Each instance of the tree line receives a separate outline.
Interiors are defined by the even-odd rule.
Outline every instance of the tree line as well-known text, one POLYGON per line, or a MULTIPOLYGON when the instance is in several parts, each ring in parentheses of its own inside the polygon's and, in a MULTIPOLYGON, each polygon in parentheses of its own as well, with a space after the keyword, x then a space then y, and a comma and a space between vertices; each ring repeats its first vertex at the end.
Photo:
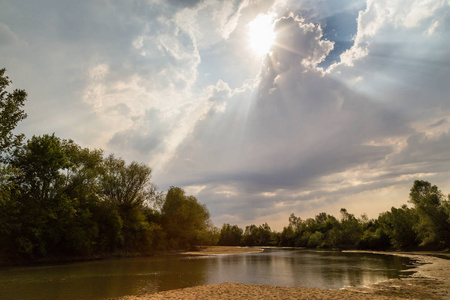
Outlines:
POLYGON ((343 208, 339 219, 326 213, 304 220, 291 214, 288 225, 280 232, 272 231, 268 224, 246 226, 245 231, 236 225, 224 224, 220 230, 211 223, 208 209, 193 196, 187 195, 183 189, 173 186, 165 193, 159 191, 151 179, 152 171, 147 165, 135 162, 128 163, 112 154, 106 156, 102 150, 83 148, 71 140, 62 139, 52 134, 36 135, 25 141, 24 134, 15 134, 14 130, 18 123, 27 117, 23 109, 28 94, 22 90, 7 91, 11 82, 5 74, 5 69, 0 69, 0 261, 32 261, 49 259, 119 255, 137 253, 149 253, 170 249, 187 249, 202 245, 259 246, 277 246, 343 249, 369 249, 380 250, 393 248, 404 249, 419 247, 445 248, 450 246, 450 202, 436 186, 424 181, 416 180, 410 192, 411 207, 405 205, 380 214, 378 218, 369 220, 365 215, 358 218, 343 208))
POLYGON ((72 141, 60 139, 54 135, 34 136, 22 145, 17 147, 8 157, 5 167, 14 171, 2 177, 9 185, 2 185, 2 193, 0 197, 0 250, 4 256, 37 259, 45 257, 84 256, 112 253, 132 253, 136 252, 149 253, 157 250, 187 248, 200 244, 208 244, 212 226, 207 208, 199 203, 195 197, 189 196, 180 187, 171 187, 166 194, 159 192, 151 180, 151 170, 148 166, 134 162, 127 164, 123 159, 110 155, 105 157, 101 151, 80 147, 72 141))
POLYGON ((6 90, 11 83, 4 70, 0 69, 0 257, 2 261, 24 260, 29 261, 52 258, 101 256, 114 254, 145 253, 168 249, 186 249, 201 244, 214 244, 216 235, 207 208, 179 187, 171 187, 166 194, 158 191, 151 179, 152 169, 144 164, 133 162, 127 164, 124 160, 113 155, 104 155, 102 150, 83 148, 71 140, 62 139, 52 134, 39 135, 24 141, 24 134, 14 134, 14 127, 27 116, 23 109, 27 94, 22 90, 6 90))
POLYGON ((343 207, 340 211, 341 215, 339 219, 333 216, 323 212, 310 219, 303 220, 292 213, 289 218, 289 225, 283 228, 282 232, 276 232, 271 230, 267 223, 259 226, 253 225, 247 226, 244 231, 236 225, 224 224, 220 230, 219 239, 219 245, 264 246, 277 246, 334 249, 367 249, 374 250, 426 248, 431 249, 448 249, 450 245, 450 195, 446 198, 437 186, 422 180, 416 180, 410 190, 409 201, 412 205, 411 209, 406 205, 381 213, 377 219, 368 219, 366 215, 357 218, 343 207))

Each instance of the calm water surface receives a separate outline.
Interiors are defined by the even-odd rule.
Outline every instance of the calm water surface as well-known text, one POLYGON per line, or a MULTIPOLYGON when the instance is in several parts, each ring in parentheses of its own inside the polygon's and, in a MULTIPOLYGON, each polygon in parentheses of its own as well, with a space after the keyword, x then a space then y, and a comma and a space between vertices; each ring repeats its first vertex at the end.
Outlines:
POLYGON ((0 269, 0 299, 102 299, 126 295, 147 293, 201 285, 227 282, 287 286, 315 287, 329 289, 337 289, 347 286, 360 286, 402 276, 411 262, 406 258, 393 256, 325 251, 267 249, 262 253, 229 255, 205 257, 184 257, 132 258, 76 263, 62 265, 0 269))

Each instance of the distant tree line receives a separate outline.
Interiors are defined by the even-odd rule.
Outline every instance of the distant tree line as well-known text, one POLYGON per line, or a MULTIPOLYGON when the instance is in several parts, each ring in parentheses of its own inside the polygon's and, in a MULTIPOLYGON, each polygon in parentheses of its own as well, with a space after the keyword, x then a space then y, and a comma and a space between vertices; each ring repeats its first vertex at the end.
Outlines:
POLYGON ((26 117, 23 108, 27 95, 22 89, 9 92, 7 88, 11 82, 2 68, 0 75, 0 258, 4 261, 25 260, 37 260, 45 258, 84 257, 103 255, 137 253, 150 253, 158 250, 173 249, 186 249, 202 244, 217 244, 218 231, 212 226, 207 208, 199 203, 195 197, 187 195, 181 188, 171 187, 166 194, 159 192, 151 180, 151 168, 143 164, 133 162, 129 164, 113 155, 105 156, 101 150, 82 148, 71 140, 62 139, 52 135, 35 136, 24 142, 24 136, 12 133, 17 124, 26 117))
POLYGON ((344 208, 340 210, 341 215, 339 219, 323 212, 312 218, 304 220, 292 214, 289 218, 289 225, 283 228, 282 232, 274 232, 266 223, 260 226, 252 225, 246 227, 245 231, 236 225, 224 224, 220 230, 219 245, 264 246, 280 246, 337 249, 368 249, 375 250, 398 249, 411 249, 422 247, 433 249, 448 249, 450 245, 450 195, 446 198, 437 186, 433 185, 426 181, 416 180, 411 188, 409 201, 413 207, 409 208, 406 204, 399 208, 392 207, 390 211, 381 213, 378 218, 369 220, 365 214, 358 219, 344 208))

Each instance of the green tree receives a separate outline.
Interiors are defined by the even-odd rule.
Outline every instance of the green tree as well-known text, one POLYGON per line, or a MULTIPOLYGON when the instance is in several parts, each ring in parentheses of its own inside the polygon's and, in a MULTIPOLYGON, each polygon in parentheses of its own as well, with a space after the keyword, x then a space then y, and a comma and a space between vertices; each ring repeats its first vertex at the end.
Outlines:
POLYGON ((362 238, 363 232, 362 226, 358 220, 353 214, 348 213, 346 209, 342 208, 340 211, 341 215, 341 221, 339 222, 333 217, 330 216, 327 220, 325 227, 327 230, 327 246, 338 248, 346 248, 344 249, 354 248, 357 246, 357 242, 362 238))
POLYGON ((18 180, 21 187, 22 196, 27 196, 31 197, 36 201, 43 205, 48 204, 50 199, 54 198, 61 188, 63 188, 66 182, 64 173, 70 169, 70 164, 64 148, 73 141, 62 141, 54 135, 43 135, 42 137, 34 136, 23 147, 16 149, 10 163, 20 170, 21 174, 18 180))
POLYGON ((5 165, 0 162, 0 205, 4 204, 5 202, 9 200, 11 192, 16 187, 16 183, 15 180, 19 172, 16 168, 14 168, 9 165, 5 165))
POLYGON ((358 221, 353 214, 348 213, 346 209, 342 208, 340 211, 342 216, 341 223, 343 236, 342 239, 342 245, 347 248, 353 248, 361 237, 363 233, 362 227, 358 221))
POLYGON ((11 160, 11 165, 20 170, 20 175, 17 179, 18 189, 13 201, 18 209, 19 214, 16 218, 18 223, 15 239, 19 253, 30 257, 43 256, 54 250, 62 238, 63 233, 62 224, 57 224, 59 217, 71 213, 71 208, 66 197, 60 197, 60 192, 64 184, 64 177, 61 171, 68 168, 68 162, 63 151, 63 142, 53 135, 45 135, 41 137, 34 136, 22 147, 16 149, 11 160))
POLYGON ((282 233, 281 231, 280 240, 280 246, 291 247, 295 246, 295 240, 296 236, 294 231, 292 227, 290 226, 286 227, 284 227, 282 233))
POLYGON ((22 108, 26 100, 27 95, 25 91, 17 89, 11 92, 6 91, 6 89, 12 82, 5 74, 6 69, 0 69, 0 159, 3 158, 4 153, 19 145, 23 139, 23 134, 19 135, 14 135, 12 130, 17 126, 18 122, 26 118, 26 114, 22 108))
POLYGON ((141 207, 147 202, 151 202, 156 192, 156 187, 151 180, 151 168, 145 165, 134 162, 126 166, 126 162, 123 159, 114 157, 114 155, 109 155, 104 161, 104 169, 101 181, 101 191, 105 198, 117 204, 120 210, 126 211, 134 207, 141 207))
POLYGON ((20 144, 24 137, 23 133, 19 135, 14 135, 13 131, 20 121, 26 118, 26 114, 22 108, 26 100, 27 95, 25 91, 17 89, 9 93, 6 89, 13 82, 5 75, 6 69, 0 69, 0 205, 9 199, 11 190, 15 185, 14 179, 18 173, 18 170, 6 164, 5 163, 6 155, 13 149, 20 144))
POLYGON ((203 245, 212 246, 218 245, 219 244, 220 232, 219 228, 215 227, 211 222, 208 222, 208 226, 207 226, 206 230, 204 230, 200 231, 199 239, 203 245))
POLYGON ((390 241, 389 237, 385 231, 381 227, 379 221, 373 219, 369 220, 363 217, 362 220, 364 233, 360 240, 357 243, 357 248, 360 249, 381 250, 385 250, 391 247, 392 245, 390 241))
POLYGON ((254 246, 258 245, 259 240, 259 230, 257 226, 253 224, 246 226, 246 227, 242 237, 242 244, 246 246, 254 246))
POLYGON ((130 251, 137 249, 142 242, 148 239, 146 232, 150 225, 144 213, 144 207, 150 204, 156 194, 156 187, 151 180, 151 168, 143 164, 133 162, 128 165, 123 159, 114 157, 114 155, 110 155, 104 161, 103 170, 100 181, 100 190, 103 200, 111 203, 116 206, 122 221, 122 232, 123 246, 125 250, 130 251))
POLYGON ((35 136, 21 147, 16 148, 10 160, 11 165, 21 171, 16 180, 17 186, 11 199, 8 204, 9 210, 1 210, 12 220, 14 225, 7 234, 10 238, 9 243, 20 253, 30 258, 48 255, 89 254, 92 250, 99 233, 97 224, 92 217, 92 212, 99 203, 97 182, 99 166, 102 160, 101 151, 83 149, 70 140, 62 140, 53 135, 46 135, 39 137, 35 136))
POLYGON ((309 236, 308 243, 308 247, 315 248, 319 247, 322 243, 324 239, 324 234, 322 233, 323 232, 317 231, 315 232, 309 236))
POLYGON ((243 230, 236 225, 224 224, 223 225, 221 229, 218 244, 221 245, 232 246, 236 246, 240 245, 243 233, 243 230))
POLYGON ((444 196, 438 187, 426 181, 420 180, 416 180, 413 185, 410 191, 410 202, 413 203, 420 221, 415 226, 415 228, 421 241, 421 245, 426 245, 430 244, 440 246, 446 246, 450 245, 450 227, 449 216, 447 210, 447 204, 444 196))
POLYGON ((294 232, 296 232, 300 231, 301 226, 303 221, 302 221, 300 217, 296 217, 292 212, 289 218, 289 227, 291 227, 294 232))
POLYGON ((278 237, 276 233, 271 230, 270 226, 266 223, 259 226, 253 225, 247 226, 242 237, 242 244, 248 246, 275 246, 279 244, 278 237))
POLYGON ((296 246, 300 246, 301 242, 300 243, 301 237, 301 236, 305 227, 305 225, 303 221, 302 221, 300 217, 296 217, 292 212, 289 218, 289 224, 288 226, 283 228, 283 230, 280 235, 280 246, 289 246, 291 247, 296 246))
POLYGON ((170 248, 190 248, 200 245, 203 241, 204 232, 211 226, 210 217, 209 213, 205 205, 201 205, 194 196, 187 196, 184 190, 178 187, 171 187, 167 193, 166 198, 161 210, 162 216, 162 222, 163 228, 167 236, 170 248))
POLYGON ((413 247, 417 246, 417 235, 414 229, 415 224, 419 221, 416 213, 414 209, 408 208, 405 204, 400 208, 396 208, 392 207, 391 210, 380 214, 378 221, 383 231, 389 236, 391 243, 394 247, 399 249, 413 247))

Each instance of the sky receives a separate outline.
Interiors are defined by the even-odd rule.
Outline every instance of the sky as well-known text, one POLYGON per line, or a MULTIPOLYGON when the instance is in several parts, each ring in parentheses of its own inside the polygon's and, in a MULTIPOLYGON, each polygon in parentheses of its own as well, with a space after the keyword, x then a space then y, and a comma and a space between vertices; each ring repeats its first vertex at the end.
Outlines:
POLYGON ((56 133, 58 137, 72 140, 84 147, 103 149, 127 160, 148 164, 153 170, 152 179, 164 192, 171 186, 179 186, 208 207, 214 224, 220 228, 224 222, 241 226, 268 223, 274 230, 281 230, 292 213, 305 219, 324 211, 338 217, 341 207, 358 216, 364 213, 375 219, 379 213, 407 203, 409 191, 415 179, 427 180, 436 185, 445 193, 450 193, 450 0, 131 0, 127 1, 111 0, 0 0, 0 68, 5 68, 15 88, 25 89, 29 96, 25 107, 28 117, 16 129, 28 136, 56 133))

